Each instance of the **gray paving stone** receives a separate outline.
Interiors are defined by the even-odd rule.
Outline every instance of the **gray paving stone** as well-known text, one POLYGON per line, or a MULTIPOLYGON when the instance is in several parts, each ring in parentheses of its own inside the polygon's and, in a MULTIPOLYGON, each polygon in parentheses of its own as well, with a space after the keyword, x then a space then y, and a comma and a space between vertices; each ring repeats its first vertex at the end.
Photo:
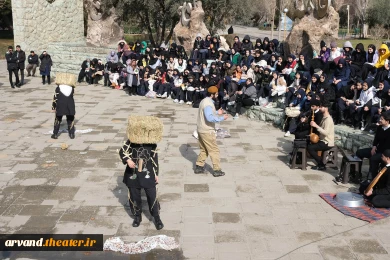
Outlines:
POLYGON ((184 184, 184 192, 209 192, 209 185, 207 184, 184 184))

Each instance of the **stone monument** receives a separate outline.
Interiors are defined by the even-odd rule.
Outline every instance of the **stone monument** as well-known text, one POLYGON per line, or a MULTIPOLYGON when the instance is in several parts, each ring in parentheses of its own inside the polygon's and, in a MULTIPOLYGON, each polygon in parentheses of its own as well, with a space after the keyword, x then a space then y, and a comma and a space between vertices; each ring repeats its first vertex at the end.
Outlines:
POLYGON ((27 52, 33 50, 39 55, 46 50, 51 56, 53 61, 52 74, 59 72, 66 72, 78 74, 80 69, 81 64, 87 57, 101 59, 105 62, 106 57, 110 50, 116 50, 117 46, 116 42, 123 36, 123 31, 120 27, 120 22, 117 18, 113 9, 108 12, 101 12, 99 2, 95 0, 12 0, 12 5, 14 32, 14 39, 15 45, 21 45, 22 49, 27 52), (88 12, 88 22, 87 39, 84 35, 84 10, 88 12), (86 1, 93 5, 94 10, 88 9, 84 6, 86 1))
MULTIPOLYGON (((192 50, 194 41, 195 41, 197 34, 201 34, 203 39, 209 34, 209 32, 204 22, 204 18, 205 14, 202 6, 202 2, 194 0, 192 4, 188 2, 184 2, 183 6, 180 6, 178 10, 180 17, 179 23, 175 26, 174 31, 173 37, 175 42, 183 46, 187 51, 192 50)), ((229 47, 225 39, 221 36, 221 47, 227 50, 229 47)))
POLYGON ((124 34, 123 29, 120 24, 121 20, 116 14, 115 7, 111 7, 111 8, 107 13, 107 15, 103 15, 104 10, 101 9, 101 5, 99 1, 93 0, 84 0, 85 9, 88 15, 87 24, 87 42, 95 46, 107 46, 110 44, 115 43, 122 38, 124 34))
POLYGON ((339 15, 333 7, 330 0, 293 0, 290 4, 287 16, 295 22, 292 29, 286 40, 286 44, 284 45, 285 53, 289 53, 298 54, 302 53, 309 58, 313 58, 313 51, 320 52, 320 43, 322 39, 329 45, 331 41, 335 41, 338 37, 339 19, 339 15))

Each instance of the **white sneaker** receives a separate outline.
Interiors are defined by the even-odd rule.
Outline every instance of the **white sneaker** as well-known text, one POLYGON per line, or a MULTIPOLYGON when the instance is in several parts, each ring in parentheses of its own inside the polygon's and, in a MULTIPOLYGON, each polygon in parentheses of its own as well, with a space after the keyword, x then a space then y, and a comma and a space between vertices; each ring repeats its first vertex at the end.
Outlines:
POLYGON ((184 101, 182 100, 180 100, 179 104, 184 104, 184 101))
POLYGON ((174 99, 173 103, 174 102, 175 103, 179 103, 179 100, 178 99, 174 99))
POLYGON ((284 136, 287 137, 291 135, 292 134, 288 131, 287 131, 284 136))
POLYGON ((167 99, 172 99, 171 96, 168 96, 167 99))
POLYGON ((233 118, 234 119, 239 119, 239 116, 237 112, 233 118))
POLYGON ((167 98, 167 92, 166 92, 160 97, 163 98, 167 98))
POLYGON ((157 98, 161 98, 161 94, 157 94, 156 98, 157 96, 157 98))

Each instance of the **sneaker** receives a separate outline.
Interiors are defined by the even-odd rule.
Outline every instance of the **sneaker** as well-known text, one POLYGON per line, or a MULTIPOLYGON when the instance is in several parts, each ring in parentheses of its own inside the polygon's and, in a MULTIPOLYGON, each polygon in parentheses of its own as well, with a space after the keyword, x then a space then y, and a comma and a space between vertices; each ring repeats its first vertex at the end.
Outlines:
POLYGON ((220 177, 225 175, 225 173, 221 170, 216 170, 212 173, 214 177, 220 177))
POLYGON ((192 103, 193 102, 189 101, 188 100, 187 105, 192 105, 192 103))
POLYGON ((196 165, 194 172, 196 174, 201 174, 205 172, 205 168, 200 166, 196 165))
POLYGON ((171 96, 167 96, 168 101, 169 100, 172 99, 171 96))
POLYGON ((160 97, 163 98, 167 98, 167 92, 166 92, 160 97))
POLYGON ((233 118, 234 119, 239 119, 239 114, 237 112, 233 118))
POLYGON ((184 101, 182 100, 180 100, 179 104, 184 104, 184 101))
POLYGON ((287 137, 291 135, 292 134, 288 131, 287 131, 284 136, 287 137))
POLYGON ((178 99, 174 99, 173 103, 174 102, 175 103, 179 103, 179 100, 178 99))
POLYGON ((360 130, 363 131, 365 130, 365 123, 363 122, 361 122, 361 126, 360 130))
POLYGON ((155 97, 160 98, 163 96, 161 94, 156 94, 158 95, 155 97))

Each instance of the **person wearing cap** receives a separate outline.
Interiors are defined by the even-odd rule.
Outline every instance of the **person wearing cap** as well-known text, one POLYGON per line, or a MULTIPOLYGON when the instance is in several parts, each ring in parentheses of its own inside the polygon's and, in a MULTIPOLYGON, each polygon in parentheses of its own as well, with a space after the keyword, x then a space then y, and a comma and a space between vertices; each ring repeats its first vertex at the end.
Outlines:
POLYGON ((361 159, 368 158, 369 160, 369 170, 368 177, 371 173, 372 179, 374 179, 378 173, 382 154, 385 150, 390 149, 390 112, 384 112, 381 116, 379 122, 380 127, 378 127, 377 131, 374 138, 373 145, 371 148, 366 148, 360 149, 356 152, 356 156, 361 159))
POLYGON ((5 56, 7 63, 7 69, 9 73, 9 80, 11 87, 11 88, 15 88, 15 86, 19 86, 19 80, 17 64, 17 59, 16 54, 17 53, 13 52, 13 47, 11 46, 8 47, 8 51, 5 55, 5 56), (14 84, 12 78, 12 72, 15 76, 15 80, 16 79, 15 85, 14 84))
POLYGON ((323 115, 321 122, 319 125, 314 121, 310 122, 310 126, 316 129, 319 134, 319 142, 315 144, 308 144, 307 150, 311 157, 316 161, 317 165, 312 167, 313 170, 326 170, 326 167, 322 160, 321 156, 318 156, 318 151, 326 151, 330 149, 335 145, 334 142, 335 131, 334 130, 334 123, 332 117, 329 112, 330 103, 326 98, 320 106, 320 110, 323 115))
POLYGON ((364 193, 364 195, 368 197, 368 199, 372 204, 374 207, 379 208, 390 208, 390 153, 390 149, 386 149, 382 154, 381 156, 381 160, 386 166, 386 170, 382 176, 379 179, 378 183, 371 189, 364 193))
POLYGON ((28 74, 27 77, 31 76, 35 77, 35 74, 37 66, 39 66, 39 61, 38 57, 35 53, 34 51, 31 51, 29 56, 28 57, 28 64, 26 68, 28 74))
POLYGON ((213 168, 213 176, 216 177, 224 176, 226 174, 221 170, 220 161, 220 154, 219 149, 217 143, 215 131, 215 123, 224 121, 228 118, 227 114, 222 115, 223 113, 222 108, 216 111, 214 103, 218 100, 218 89, 215 85, 208 88, 208 96, 202 100, 199 106, 197 122, 197 126, 198 138, 200 149, 200 153, 196 161, 195 174, 204 173, 205 169, 205 162, 209 154, 212 160, 213 168))

